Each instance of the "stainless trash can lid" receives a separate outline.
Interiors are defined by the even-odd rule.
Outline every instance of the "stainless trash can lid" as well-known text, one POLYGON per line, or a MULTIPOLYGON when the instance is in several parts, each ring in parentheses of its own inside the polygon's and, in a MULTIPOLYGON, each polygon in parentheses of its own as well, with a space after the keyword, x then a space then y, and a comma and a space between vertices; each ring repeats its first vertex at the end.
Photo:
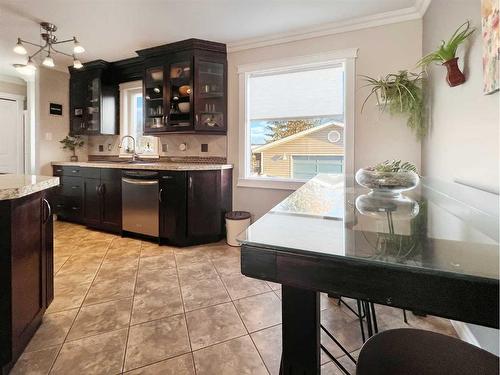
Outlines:
POLYGON ((251 218, 251 214, 249 212, 243 211, 232 211, 225 214, 225 218, 231 220, 243 220, 251 218))

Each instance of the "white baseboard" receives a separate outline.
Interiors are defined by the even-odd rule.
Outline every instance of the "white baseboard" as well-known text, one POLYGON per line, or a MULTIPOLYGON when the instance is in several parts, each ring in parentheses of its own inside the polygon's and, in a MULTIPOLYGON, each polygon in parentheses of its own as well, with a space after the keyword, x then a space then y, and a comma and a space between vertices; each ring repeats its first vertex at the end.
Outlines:
POLYGON ((481 348, 480 344, 479 343, 476 338, 470 330, 466 323, 457 321, 450 320, 451 323, 461 340, 462 340, 476 346, 481 348))

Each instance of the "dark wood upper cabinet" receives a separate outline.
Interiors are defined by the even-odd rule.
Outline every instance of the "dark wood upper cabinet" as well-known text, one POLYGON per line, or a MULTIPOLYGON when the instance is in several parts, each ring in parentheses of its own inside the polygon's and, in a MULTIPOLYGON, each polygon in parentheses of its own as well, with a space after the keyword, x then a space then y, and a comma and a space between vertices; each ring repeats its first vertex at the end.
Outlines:
POLYGON ((162 46, 137 52, 145 58, 145 65, 143 82, 144 86, 144 133, 151 134, 172 132, 183 133, 207 133, 225 134, 227 130, 227 59, 224 45, 218 43, 200 44, 191 39, 191 44, 183 42, 173 43, 166 48, 162 46))
POLYGON ((226 132, 227 128, 226 120, 227 110, 227 62, 225 58, 219 58, 212 56, 195 56, 194 70, 195 72, 195 118, 194 127, 197 132, 226 132))
POLYGON ((227 134, 227 56, 225 44, 195 39, 188 39, 182 41, 137 51, 137 57, 110 63, 100 60, 85 63, 83 68, 78 70, 70 67, 70 128, 71 134, 97 135, 102 134, 118 134, 118 87, 119 83, 141 79, 143 83, 144 134, 186 133, 227 134))
POLYGON ((72 135, 80 134, 89 135, 112 134, 117 134, 118 130, 118 86, 112 80, 112 74, 109 64, 101 59, 87 64, 80 70, 70 68, 71 75, 70 82, 70 131, 72 135))

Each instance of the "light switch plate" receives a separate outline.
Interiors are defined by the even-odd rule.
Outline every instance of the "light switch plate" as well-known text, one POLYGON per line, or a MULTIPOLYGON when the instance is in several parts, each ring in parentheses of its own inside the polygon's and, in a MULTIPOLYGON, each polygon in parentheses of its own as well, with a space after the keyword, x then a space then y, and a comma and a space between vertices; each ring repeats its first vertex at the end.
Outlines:
POLYGON ((162 152, 168 152, 168 144, 164 143, 166 144, 162 144, 162 152))

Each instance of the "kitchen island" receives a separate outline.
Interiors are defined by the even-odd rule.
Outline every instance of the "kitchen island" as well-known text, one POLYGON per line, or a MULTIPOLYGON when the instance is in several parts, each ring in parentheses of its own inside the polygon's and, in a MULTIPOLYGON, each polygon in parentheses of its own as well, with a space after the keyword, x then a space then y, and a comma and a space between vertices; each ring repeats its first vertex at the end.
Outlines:
POLYGON ((52 215, 48 197, 50 190, 59 184, 59 177, 5 174, 0 176, 0 368, 2 374, 7 374, 26 346, 40 324, 45 311, 53 299, 53 228, 52 215))
MULTIPOLYGON (((419 187, 405 195, 392 196, 372 194, 366 189, 359 187, 345 187, 343 176, 320 174, 308 182, 248 228, 238 239, 242 242, 241 257, 241 271, 246 276, 282 284, 282 340, 283 344, 280 375, 301 374, 320 375, 320 334, 321 330, 319 292, 357 299, 367 304, 382 304, 499 329, 499 237, 498 196, 461 185, 422 178, 419 187)), ((376 321, 368 313, 365 318, 368 336, 377 332, 376 321)))

